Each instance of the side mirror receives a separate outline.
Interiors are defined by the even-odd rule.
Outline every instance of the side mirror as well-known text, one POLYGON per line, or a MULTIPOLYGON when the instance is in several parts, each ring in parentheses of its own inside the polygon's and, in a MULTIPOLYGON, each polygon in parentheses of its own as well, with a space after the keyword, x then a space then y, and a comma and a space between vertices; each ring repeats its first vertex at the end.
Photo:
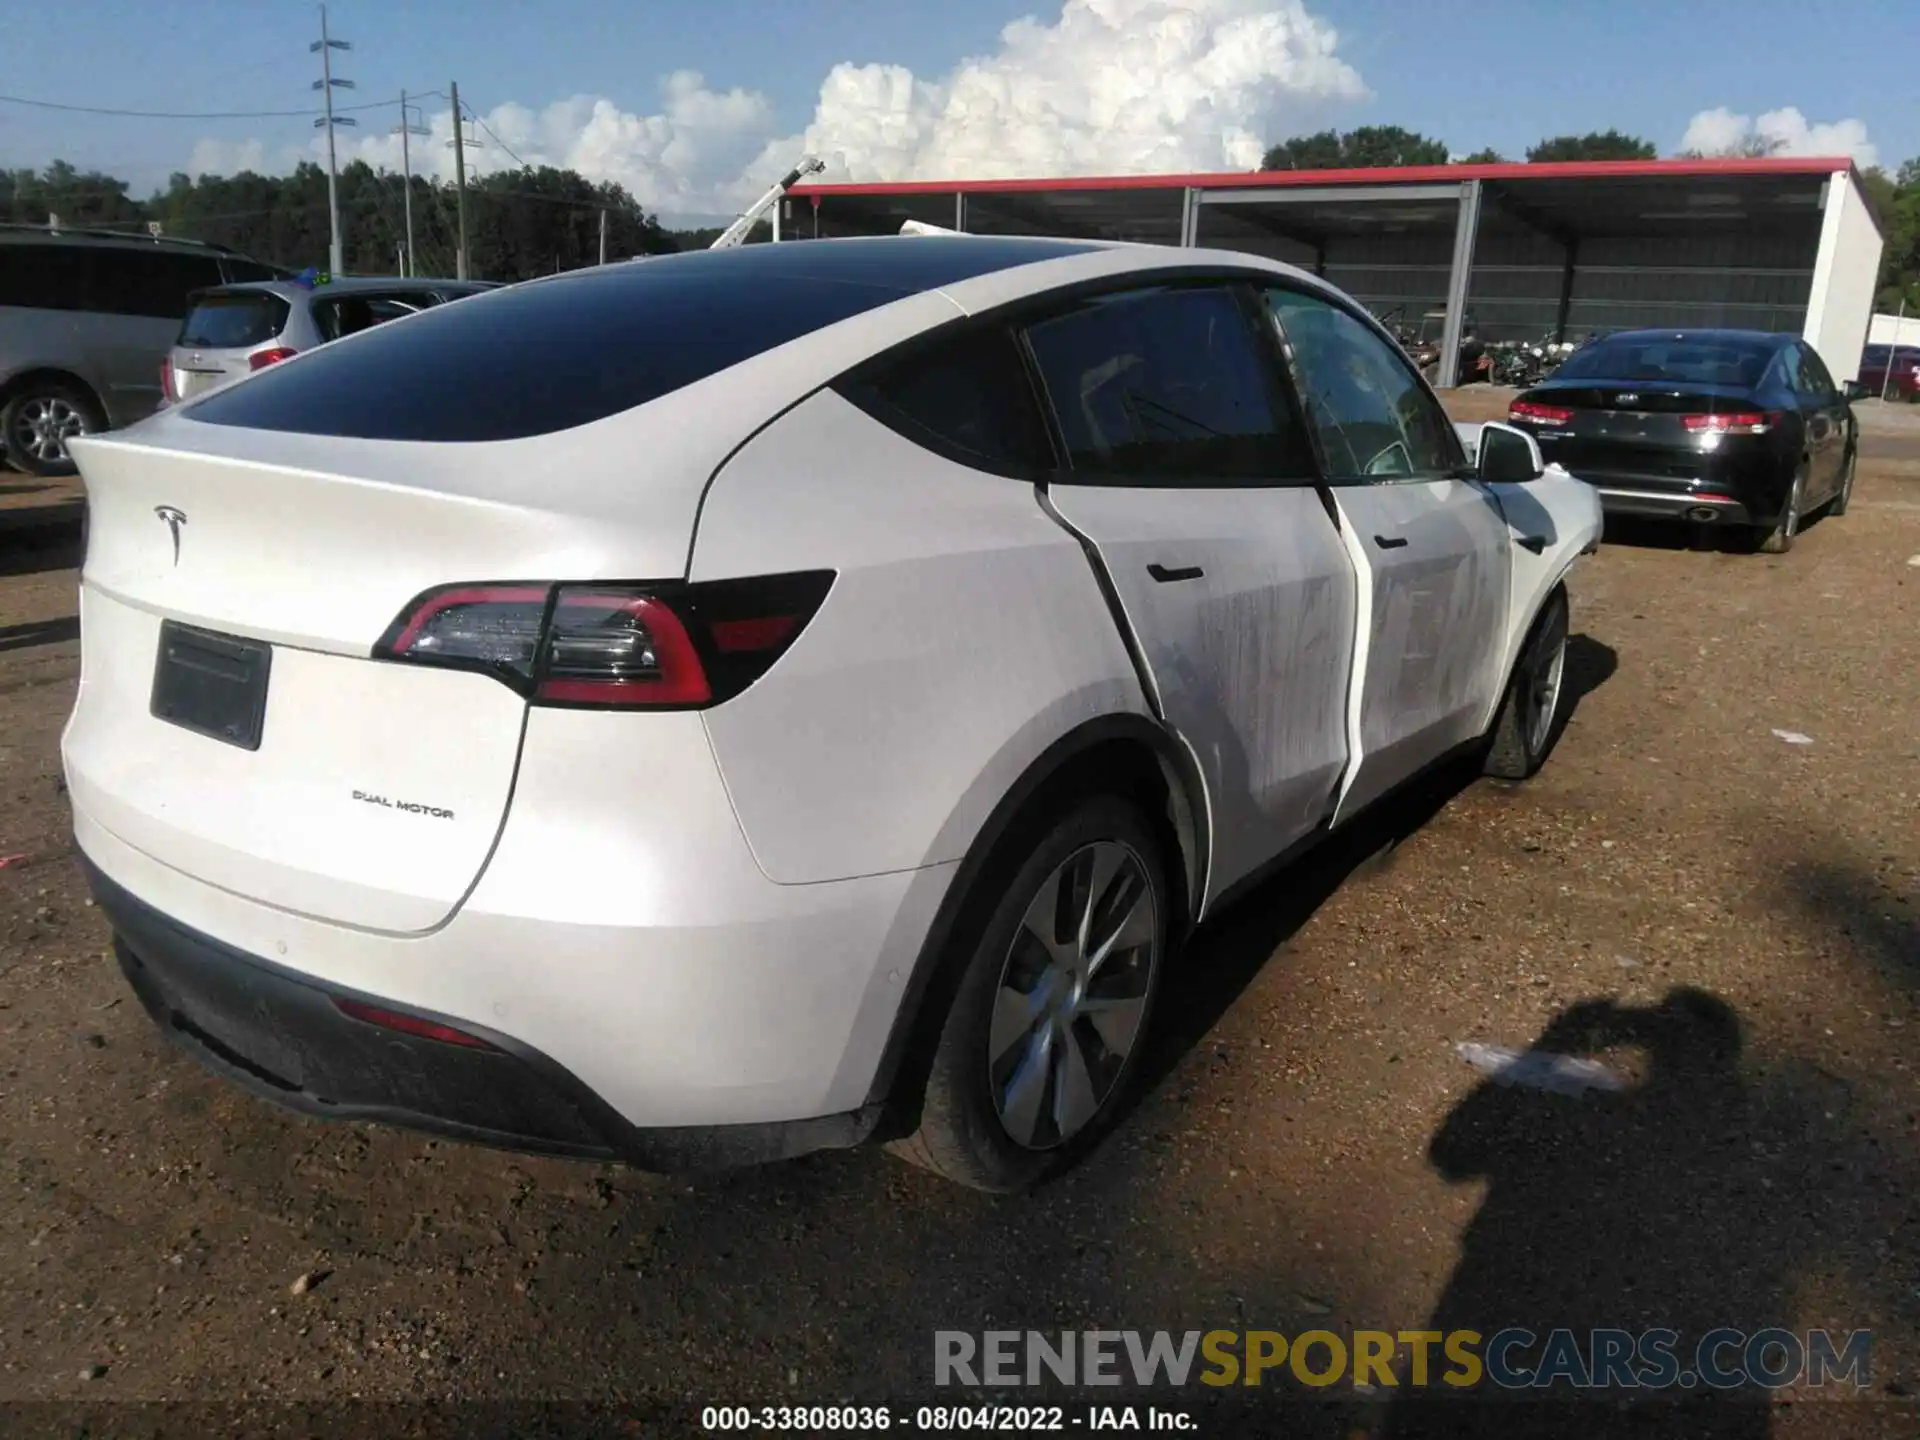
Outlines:
POLYGON ((1486 484, 1522 484, 1539 478, 1544 472, 1544 462, 1535 439, 1516 427, 1498 422, 1487 422, 1480 430, 1477 451, 1477 466, 1480 479, 1486 484))
POLYGON ((1844 393, 1846 399, 1849 403, 1869 398, 1872 393, 1869 388, 1857 380, 1851 380, 1844 383, 1844 393))

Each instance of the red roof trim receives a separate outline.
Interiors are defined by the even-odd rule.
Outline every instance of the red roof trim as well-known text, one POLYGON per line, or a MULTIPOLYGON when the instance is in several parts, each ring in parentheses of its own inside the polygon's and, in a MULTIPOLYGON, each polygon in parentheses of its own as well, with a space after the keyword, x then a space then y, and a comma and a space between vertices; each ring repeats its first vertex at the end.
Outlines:
POLYGON ((1749 158, 1470 164, 1314 171, 1303 170, 1037 179, 964 180, 909 182, 802 184, 793 188, 796 194, 860 196, 982 194, 1057 191, 1215 189, 1266 187, 1408 184, 1481 180, 1515 180, 1725 177, 1748 175, 1825 175, 1855 169, 1848 157, 1749 158))

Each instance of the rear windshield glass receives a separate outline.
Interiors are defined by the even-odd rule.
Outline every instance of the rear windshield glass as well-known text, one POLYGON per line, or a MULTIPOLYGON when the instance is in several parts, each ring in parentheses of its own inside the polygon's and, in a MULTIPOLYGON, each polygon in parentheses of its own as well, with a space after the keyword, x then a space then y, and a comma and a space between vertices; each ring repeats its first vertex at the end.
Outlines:
POLYGON ((291 311, 287 300, 268 293, 207 294, 196 301, 184 320, 178 341, 180 345, 205 349, 228 348, 250 348, 270 340, 283 329, 291 311))
POLYGON ((727 266, 690 268, 662 261, 622 264, 488 292, 314 351, 295 365, 263 372, 245 385, 215 393, 185 413, 196 420, 248 428, 375 439, 474 442, 521 438, 567 430, 639 406, 815 330, 902 298, 900 289, 813 278, 778 287, 742 286, 727 266))
POLYGON ((1724 337, 1626 336, 1602 339, 1576 352, 1558 367, 1555 379, 1586 379, 1750 386, 1758 384, 1776 348, 1771 342, 1724 337))

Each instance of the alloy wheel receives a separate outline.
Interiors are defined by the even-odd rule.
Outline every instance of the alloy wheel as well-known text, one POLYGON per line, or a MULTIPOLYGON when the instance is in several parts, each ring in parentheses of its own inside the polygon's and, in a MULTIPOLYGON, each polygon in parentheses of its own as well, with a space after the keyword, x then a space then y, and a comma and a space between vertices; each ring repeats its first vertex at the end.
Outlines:
POLYGON ((1130 845, 1098 840, 1075 851, 1046 878, 1031 901, 1010 946, 995 993, 988 1042, 988 1076, 997 1115, 1009 1139, 1028 1150, 1047 1150, 1065 1143, 1092 1121, 1115 1090, 1140 1037, 1160 951, 1156 893, 1146 865, 1130 845))
POLYGON ((1564 679, 1567 635, 1567 616, 1564 606, 1555 606, 1530 643, 1523 664, 1524 731, 1529 752, 1537 756, 1544 751, 1554 723, 1564 679))
POLYGON ((59 395, 40 395, 26 400, 18 409, 15 419, 15 433, 22 448, 44 464, 62 463, 69 459, 65 443, 69 436, 87 434, 87 421, 83 412, 69 400, 59 395))

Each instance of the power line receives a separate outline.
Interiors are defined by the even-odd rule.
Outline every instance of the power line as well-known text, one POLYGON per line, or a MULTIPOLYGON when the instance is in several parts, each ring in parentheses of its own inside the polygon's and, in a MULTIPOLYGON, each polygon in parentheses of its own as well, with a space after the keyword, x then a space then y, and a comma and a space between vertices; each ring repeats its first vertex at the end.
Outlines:
MULTIPOLYGON (((0 102, 54 111, 134 118, 205 120, 253 118, 309 118, 322 113, 319 109, 204 112, 151 111, 78 105, 0 94, 0 102)), ((398 106, 398 100, 385 100, 350 106, 334 106, 335 114, 358 112, 398 106)), ((445 97, 442 91, 409 92, 410 98, 445 97)))
POLYGON ((494 140, 496 144, 520 166, 524 169, 532 168, 495 133, 471 106, 465 106, 474 122, 494 140))

